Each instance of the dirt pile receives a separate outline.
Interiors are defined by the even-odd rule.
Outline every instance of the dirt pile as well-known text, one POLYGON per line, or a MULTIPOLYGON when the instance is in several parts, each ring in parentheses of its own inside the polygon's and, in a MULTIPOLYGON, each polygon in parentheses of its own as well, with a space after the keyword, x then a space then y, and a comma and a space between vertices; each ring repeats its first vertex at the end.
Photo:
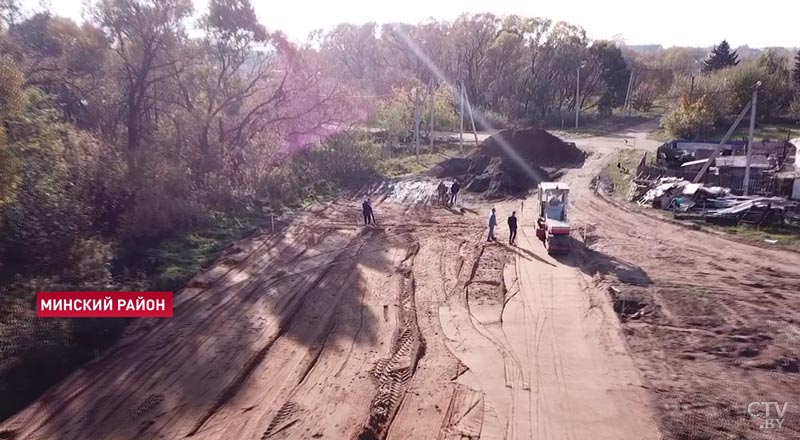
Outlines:
POLYGON ((552 180, 559 169, 572 167, 581 164, 586 155, 573 144, 565 142, 553 135, 539 128, 532 128, 503 130, 484 141, 464 159, 451 159, 438 165, 434 172, 439 177, 455 177, 462 181, 463 187, 472 192, 483 193, 491 198, 525 191, 543 181, 552 180))

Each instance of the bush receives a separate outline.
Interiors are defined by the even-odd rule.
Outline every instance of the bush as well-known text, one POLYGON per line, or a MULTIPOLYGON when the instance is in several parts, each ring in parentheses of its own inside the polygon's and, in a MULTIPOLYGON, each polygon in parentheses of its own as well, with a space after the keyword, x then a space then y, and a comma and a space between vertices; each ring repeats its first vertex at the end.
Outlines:
POLYGON ((79 198, 74 185, 70 180, 65 159, 65 149, 62 141, 63 127, 54 120, 46 99, 41 94, 31 93, 25 110, 14 123, 8 151, 10 156, 24 166, 20 166, 11 197, 0 208, 0 264, 5 264, 4 272, 49 273, 63 269, 68 262, 73 246, 78 239, 85 235, 89 225, 88 210, 79 198))
POLYGON ((264 174, 258 183, 257 196, 260 202, 268 205, 273 209, 277 209, 282 205, 290 205, 303 198, 306 184, 305 180, 309 177, 306 170, 296 170, 288 167, 274 167, 264 174))
POLYGON ((705 94, 699 99, 691 103, 688 99, 681 99, 680 105, 664 116, 662 123, 665 129, 674 136, 682 138, 690 138, 699 137, 709 132, 714 126, 716 114, 711 107, 710 100, 705 94))
POLYGON ((339 183, 351 181, 355 179, 375 177, 377 164, 380 157, 380 148, 362 132, 344 132, 333 136, 326 140, 322 146, 311 151, 311 159, 315 169, 319 170, 323 177, 339 183))
POLYGON ((133 194, 129 186, 127 166, 123 157, 115 147, 103 143, 86 133, 69 129, 65 131, 62 137, 65 144, 68 179, 91 222, 93 231, 109 237, 118 229, 120 216, 132 203, 133 194))
MULTIPOLYGON (((490 109, 486 110, 482 110, 475 112, 483 117, 475 118, 475 123, 478 130, 503 129, 508 128, 512 125, 508 117, 500 113, 490 109)), ((468 127, 471 131, 471 122, 465 119, 465 131, 468 127)), ((469 117, 465 108, 465 118, 469 117)))
POLYGON ((671 94, 685 97, 677 102, 664 119, 664 124, 673 135, 689 134, 694 135, 706 133, 712 130, 714 125, 719 124, 737 115, 752 98, 752 87, 756 82, 761 81, 758 98, 758 119, 770 119, 778 116, 790 108, 792 96, 788 60, 777 56, 774 52, 768 51, 757 59, 743 62, 736 66, 720 70, 711 74, 696 77, 693 93, 693 97, 703 97, 707 102, 696 107, 693 111, 687 108, 686 97, 690 96, 691 80, 686 76, 674 82, 671 94))
POLYGON ((790 72, 785 59, 776 59, 770 56, 769 52, 754 62, 746 63, 727 70, 723 71, 728 84, 733 91, 731 106, 727 111, 730 116, 737 113, 752 99, 752 86, 760 80, 762 84, 759 89, 757 115, 760 119, 768 119, 779 115, 789 108, 791 101, 791 94, 790 72))
POLYGON ((800 92, 794 94, 794 96, 790 105, 789 112, 796 117, 800 117, 800 92))
POLYGON ((200 204, 190 200, 173 198, 161 191, 151 188, 137 194, 133 207, 122 215, 119 233, 119 237, 124 245, 140 248, 149 246, 160 240, 201 225, 207 221, 207 210, 200 204))
MULTIPOLYGON (((414 92, 410 89, 394 89, 392 97, 378 103, 378 109, 376 118, 379 127, 387 131, 392 142, 405 140, 409 133, 414 127, 414 92)), ((452 92, 446 87, 441 87, 434 93, 434 116, 435 130, 457 130, 459 122, 458 115, 452 97, 452 92)), ((426 131, 430 123, 430 101, 428 97, 421 105, 420 131, 426 131)), ((415 87, 426 88, 421 84, 417 83, 415 87)))

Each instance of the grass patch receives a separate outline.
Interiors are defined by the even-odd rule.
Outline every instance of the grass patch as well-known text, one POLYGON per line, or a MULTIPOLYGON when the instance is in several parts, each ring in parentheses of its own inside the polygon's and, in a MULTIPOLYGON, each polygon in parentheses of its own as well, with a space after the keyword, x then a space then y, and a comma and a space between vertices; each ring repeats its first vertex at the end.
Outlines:
MULTIPOLYGON (((785 123, 773 122, 765 122, 757 124, 754 130, 754 138, 757 143, 764 140, 775 141, 784 141, 788 139, 792 139, 800 136, 800 124, 785 123)), ((749 119, 745 118, 739 125, 731 136, 730 140, 737 141, 747 142, 749 134, 749 119)), ((729 128, 733 121, 730 121, 722 126, 716 128, 712 134, 702 137, 702 140, 712 140, 720 141, 729 128)), ((651 138, 663 142, 667 142, 676 138, 661 128, 651 136, 651 138)))
POLYGON ((419 156, 413 155, 402 157, 397 157, 381 160, 378 165, 378 170, 382 177, 390 179, 410 175, 422 175, 436 165, 445 160, 458 157, 464 157, 470 150, 465 144, 465 154, 460 154, 456 145, 448 145, 440 150, 440 152, 419 154, 419 156))
POLYGON ((151 269, 150 284, 152 289, 156 290, 175 291, 183 287, 186 282, 200 270, 208 265, 226 248, 233 242, 251 234, 257 227, 265 222, 265 216, 254 213, 243 213, 231 214, 215 213, 209 225, 200 229, 166 241, 147 252, 147 264, 151 269))
POLYGON ((796 229, 783 228, 777 227, 767 227, 760 229, 756 229, 743 226, 734 226, 736 227, 723 228, 725 232, 750 242, 757 242, 763 244, 771 244, 764 241, 767 240, 774 240, 776 245, 786 246, 796 248, 800 248, 800 231, 796 229))
POLYGON ((632 180, 635 176, 636 169, 642 157, 642 151, 631 149, 626 149, 620 150, 610 159, 605 168, 602 177, 611 193, 621 198, 626 198, 632 180))
POLYGON ((114 284, 104 286, 68 285, 49 279, 22 279, 0 286, 0 347, 5 349, 0 368, 0 421, 20 410, 51 386, 61 380, 85 362, 95 359, 119 338, 130 320, 124 319, 36 319, 32 296, 39 290, 95 290, 102 287, 111 290, 152 290, 177 291, 198 271, 209 264, 231 243, 252 233, 256 227, 269 221, 269 216, 253 213, 224 214, 216 212, 206 226, 162 242, 145 252, 144 260, 127 267, 137 274, 131 278, 123 276, 118 280, 108 280, 114 284))
MULTIPOLYGON (((762 140, 777 141, 784 141, 795 137, 800 136, 800 125, 788 123, 761 123, 756 125, 754 132, 754 138, 757 142, 762 140)), ((749 120, 743 120, 731 136, 731 140, 742 141, 747 141, 749 134, 749 120)), ((721 140, 730 125, 730 123, 713 132, 715 133, 708 138, 721 140)))

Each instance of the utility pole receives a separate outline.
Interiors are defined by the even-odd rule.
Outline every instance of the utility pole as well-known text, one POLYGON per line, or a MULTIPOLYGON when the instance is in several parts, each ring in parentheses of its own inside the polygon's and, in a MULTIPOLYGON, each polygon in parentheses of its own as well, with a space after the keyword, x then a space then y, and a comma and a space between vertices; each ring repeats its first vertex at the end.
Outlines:
POLYGON ((693 101, 693 94, 695 83, 695 77, 693 73, 691 76, 691 85, 689 98, 689 102, 692 103, 693 101))
POLYGON ((625 100, 625 104, 623 110, 624 112, 627 111, 627 115, 631 117, 631 112, 630 99, 631 95, 634 76, 634 69, 631 69, 625 100))
POLYGON ((479 144, 478 139, 477 132, 472 109, 468 96, 465 91, 465 98, 468 110, 470 116, 471 124, 473 131, 475 139, 475 142, 476 146, 479 144))
POLYGON ((577 130, 579 127, 579 119, 580 105, 579 101, 580 91, 580 72, 583 65, 578 67, 577 72, 576 92, 575 101, 575 129, 577 130))
POLYGON ((754 131, 756 118, 758 89, 761 85, 761 81, 758 81, 753 87, 752 105, 750 111, 750 120, 749 135, 746 156, 746 166, 745 170, 743 194, 746 196, 749 195, 751 165, 754 131))
POLYGON ((429 88, 430 92, 430 103, 431 107, 430 112, 430 129, 429 134, 430 148, 429 153, 433 153, 434 149, 434 130, 435 126, 434 122, 435 112, 435 90, 434 79, 431 75, 429 88))
POLYGON ((419 128, 421 120, 420 101, 419 87, 415 87, 414 113, 414 136, 415 150, 415 154, 418 159, 419 153, 420 140, 419 137, 419 128))
POLYGON ((460 150, 459 150, 462 155, 464 151, 463 144, 464 118, 464 93, 463 82, 459 85, 459 89, 460 111, 459 109, 460 125, 459 146, 460 150))
POLYGON ((750 109, 753 103, 749 101, 742 110, 735 120, 711 155, 691 183, 699 183, 702 178, 721 151, 723 147, 744 117, 750 109))

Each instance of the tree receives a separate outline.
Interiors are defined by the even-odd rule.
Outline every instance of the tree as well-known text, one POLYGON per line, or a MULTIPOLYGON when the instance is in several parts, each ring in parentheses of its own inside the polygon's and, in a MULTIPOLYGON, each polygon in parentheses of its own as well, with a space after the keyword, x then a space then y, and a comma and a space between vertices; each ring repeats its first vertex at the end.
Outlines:
MULTIPOLYGON (((546 92, 551 96, 545 97, 556 106, 559 114, 566 110, 573 110, 576 104, 581 105, 575 102, 575 88, 578 68, 587 61, 587 50, 588 40, 584 29, 564 22, 560 22, 555 24, 548 36, 546 43, 546 50, 542 62, 546 63, 547 69, 547 75, 553 83, 546 92)), ((582 75, 582 89, 586 89, 585 85, 596 90, 599 78, 596 74, 593 78, 582 75)), ((542 116, 547 116, 547 112, 542 111, 542 116)), ((589 93, 583 92, 582 96, 586 97, 589 93)))
POLYGON ((0 19, 7 27, 11 27, 19 21, 23 14, 22 7, 19 0, 0 0, 0 19))
POLYGON ((332 62, 340 64, 346 72, 356 79, 361 80, 369 76, 378 65, 378 42, 375 35, 377 25, 374 23, 366 23, 360 26, 349 24, 340 24, 324 36, 321 45, 321 51, 331 53, 332 62))
POLYGON ((800 86, 800 49, 796 52, 795 58, 795 62, 793 72, 793 80, 797 86, 800 86))
POLYGON ((89 119, 86 98, 97 85, 97 81, 105 64, 108 43, 101 31, 89 23, 79 26, 72 20, 40 12, 11 26, 6 36, 2 49, 3 53, 15 60, 25 77, 25 87, 37 87, 56 98, 53 102, 61 108, 63 119, 76 121, 85 127, 89 125, 89 119))
POLYGON ((270 68, 265 55, 254 50, 256 45, 267 45, 272 38, 258 20, 249 0, 210 0, 209 13, 200 20, 206 35, 198 55, 199 62, 194 69, 175 73, 176 87, 166 90, 173 93, 173 97, 165 96, 167 102, 181 107, 187 112, 188 120, 176 122, 176 130, 180 131, 183 124, 194 126, 196 130, 190 130, 193 136, 190 142, 197 146, 197 156, 193 167, 200 177, 212 170, 220 168, 229 149, 222 146, 232 139, 225 136, 226 123, 231 124, 245 100, 263 93, 268 88, 265 82, 270 76, 270 68), (216 135, 212 140, 211 129, 216 128, 216 135))
POLYGON ((632 91, 631 104, 633 108, 645 112, 650 111, 658 98, 665 95, 668 91, 674 80, 674 74, 671 70, 650 68, 644 66, 636 67, 635 82, 632 91))
MULTIPOLYGON (((601 112, 610 112, 611 108, 622 106, 626 98, 627 86, 630 79, 630 71, 620 49, 613 42, 605 41, 596 41, 589 49, 589 55, 593 65, 594 69, 599 70, 599 74, 602 84, 601 90, 596 92, 597 100, 597 104, 601 112)), ((590 95, 586 93, 586 99, 590 95)))
POLYGON ((7 121, 15 116, 21 111, 24 101, 24 95, 22 89, 24 80, 22 74, 6 59, 0 59, 0 122, 3 122, 0 126, 0 208, 11 202, 14 198, 16 188, 19 183, 19 168, 21 164, 17 156, 12 149, 5 126, 7 121))
POLYGON ((762 84, 758 98, 758 118, 763 119, 778 116, 788 109, 792 97, 790 60, 780 55, 775 50, 767 50, 760 55, 753 65, 739 67, 732 69, 730 82, 736 90, 736 94, 740 99, 742 106, 752 93, 752 85, 761 80, 762 84))
POLYGON ((127 142, 127 151, 134 154, 141 145, 144 120, 154 101, 154 87, 175 75, 175 70, 179 70, 188 62, 177 57, 176 48, 185 35, 183 22, 192 12, 191 0, 98 0, 93 9, 95 18, 106 33, 118 58, 124 83, 127 142))
POLYGON ((479 88, 488 50, 498 31, 499 18, 489 13, 472 15, 464 14, 457 18, 453 25, 452 35, 455 52, 457 56, 457 66, 454 73, 459 82, 463 82, 466 91, 473 106, 482 106, 484 102, 484 92, 479 88))
POLYGON ((734 66, 739 63, 736 51, 732 51, 727 41, 723 40, 722 42, 713 48, 711 53, 708 58, 704 61, 702 69, 703 73, 708 73, 734 66))
POLYGON ((548 74, 550 67, 545 57, 550 53, 549 48, 543 43, 552 27, 552 21, 545 19, 533 18, 521 19, 521 23, 518 27, 519 31, 523 36, 527 54, 525 58, 526 65, 520 76, 522 82, 520 86, 525 93, 520 103, 520 107, 517 114, 523 116, 531 116, 538 109, 544 117, 548 107, 545 101, 548 95, 547 89, 550 81, 542 81, 548 74), (535 105, 538 101, 539 106, 535 105))
POLYGON ((486 98, 485 106, 509 114, 519 111, 515 96, 523 86, 522 79, 527 75, 520 75, 527 67, 527 55, 525 51, 524 36, 516 27, 514 23, 507 19, 502 28, 498 33, 487 53, 486 72, 486 83, 483 87, 486 98))
POLYGON ((707 95, 702 95, 698 99, 691 101, 686 97, 681 98, 679 105, 663 117, 663 123, 665 128, 671 135, 682 138, 691 138, 698 137, 708 132, 713 128, 716 117, 711 101, 707 95))

